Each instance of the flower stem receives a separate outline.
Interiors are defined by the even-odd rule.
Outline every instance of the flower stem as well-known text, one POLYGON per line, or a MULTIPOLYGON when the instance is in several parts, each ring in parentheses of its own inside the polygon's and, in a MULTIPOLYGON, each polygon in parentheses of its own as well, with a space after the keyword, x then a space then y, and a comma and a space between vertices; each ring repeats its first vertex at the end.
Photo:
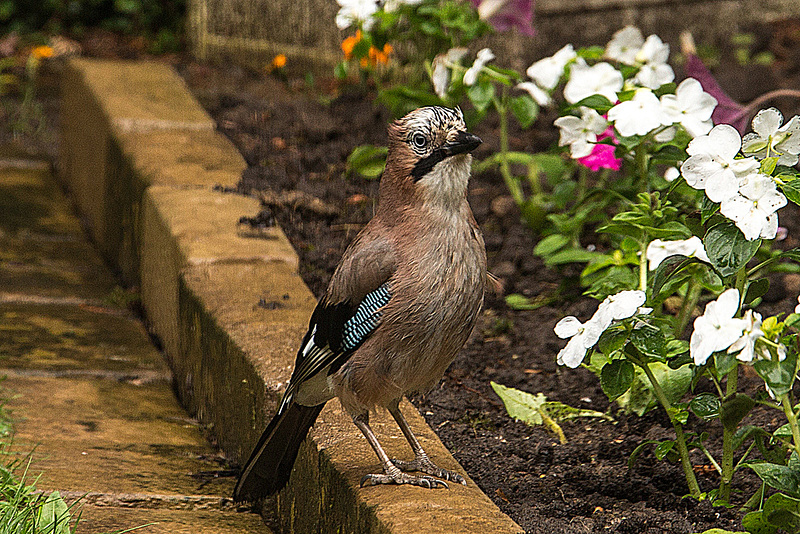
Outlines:
POLYGON ((508 89, 504 86, 501 100, 494 99, 494 105, 498 112, 500 123, 500 156, 499 161, 501 174, 506 185, 515 201, 520 207, 524 207, 525 201, 524 194, 522 188, 517 180, 512 176, 507 156, 509 150, 508 127, 508 112, 507 101, 508 89))
MULTIPOLYGON (((722 470, 718 495, 718 499, 724 502, 728 502, 730 497, 732 480, 734 471, 733 458, 734 454, 733 445, 733 440, 736 428, 729 428, 723 425, 723 448, 721 462, 721 466, 722 470)), ((738 385, 738 363, 727 375, 726 394, 726 398, 731 398, 736 394, 738 385)))
POLYGON ((648 243, 645 235, 640 242, 639 267, 639 289, 646 292, 647 288, 648 270, 648 264, 646 254, 648 243))
POLYGON ((789 393, 785 393, 781 398, 783 408, 792 432, 794 449, 800 456, 800 427, 789 397, 789 393))
POLYGON ((693 470, 689 455, 685 437, 682 425, 674 418, 673 413, 674 409, 654 374, 647 364, 636 359, 632 360, 643 369, 653 387, 653 391, 657 399, 667 413, 673 425, 676 435, 676 442, 683 470, 690 493, 692 497, 699 499, 701 495, 700 488, 693 470))
POLYGON ((693 275, 689 281, 682 304, 676 319, 674 334, 675 338, 680 338, 685 330, 691 317, 692 312, 697 304, 703 287, 698 283, 693 275))

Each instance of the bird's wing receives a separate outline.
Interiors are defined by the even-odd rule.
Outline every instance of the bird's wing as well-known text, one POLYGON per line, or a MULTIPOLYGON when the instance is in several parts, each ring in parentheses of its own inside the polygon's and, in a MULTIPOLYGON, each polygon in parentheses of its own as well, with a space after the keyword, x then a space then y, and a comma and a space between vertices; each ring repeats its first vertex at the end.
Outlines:
POLYGON ((311 317, 308 331, 298 352, 294 370, 280 407, 279 414, 291 403, 298 388, 316 375, 326 370, 328 375, 338 370, 361 344, 371 335, 380 324, 383 307, 391 300, 392 290, 389 280, 396 269, 396 257, 390 242, 380 237, 372 238, 368 231, 357 238, 345 253, 333 277, 328 291, 318 304, 311 317))

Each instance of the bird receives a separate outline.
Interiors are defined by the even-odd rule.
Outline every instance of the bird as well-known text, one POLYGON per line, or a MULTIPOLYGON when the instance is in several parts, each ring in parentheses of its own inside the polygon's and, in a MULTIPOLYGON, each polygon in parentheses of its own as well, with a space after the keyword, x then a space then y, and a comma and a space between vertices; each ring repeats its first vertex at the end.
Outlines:
POLYGON ((482 234, 466 199, 473 152, 483 141, 467 131, 462 110, 426 105, 389 124, 387 162, 380 180, 376 213, 346 249, 310 319, 309 326, 297 354, 295 366, 278 408, 240 473, 233 495, 235 501, 254 501, 275 494, 287 484, 301 444, 326 403, 336 396, 379 458, 384 472, 364 475, 359 485, 403 484, 429 488, 449 487, 446 481, 467 485, 462 474, 437 467, 421 446, 398 406, 405 395, 428 392, 436 385, 470 335, 478 319, 488 278, 486 253, 482 234), (389 459, 369 424, 369 414, 379 408, 387 409, 408 441, 414 455, 414 460, 389 459))

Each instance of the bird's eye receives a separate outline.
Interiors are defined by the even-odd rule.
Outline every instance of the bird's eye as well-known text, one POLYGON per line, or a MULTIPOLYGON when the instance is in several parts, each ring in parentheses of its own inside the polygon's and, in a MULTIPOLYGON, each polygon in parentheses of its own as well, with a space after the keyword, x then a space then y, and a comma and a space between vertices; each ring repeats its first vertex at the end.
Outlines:
POLYGON ((426 148, 427 143, 427 139, 422 133, 417 133, 412 136, 411 140, 414 147, 418 149, 426 148))

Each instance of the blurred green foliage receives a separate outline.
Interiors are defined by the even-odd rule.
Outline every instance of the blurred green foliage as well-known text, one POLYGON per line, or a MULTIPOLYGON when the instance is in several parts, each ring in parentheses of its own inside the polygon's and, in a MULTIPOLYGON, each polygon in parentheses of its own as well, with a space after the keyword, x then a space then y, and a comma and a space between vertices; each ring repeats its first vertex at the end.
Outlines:
POLYGON ((88 28, 97 27, 117 33, 145 36, 150 42, 150 51, 156 53, 172 51, 180 48, 188 0, 0 0, 0 36, 15 32, 22 34, 40 33, 51 34, 64 34, 80 39, 88 28))

